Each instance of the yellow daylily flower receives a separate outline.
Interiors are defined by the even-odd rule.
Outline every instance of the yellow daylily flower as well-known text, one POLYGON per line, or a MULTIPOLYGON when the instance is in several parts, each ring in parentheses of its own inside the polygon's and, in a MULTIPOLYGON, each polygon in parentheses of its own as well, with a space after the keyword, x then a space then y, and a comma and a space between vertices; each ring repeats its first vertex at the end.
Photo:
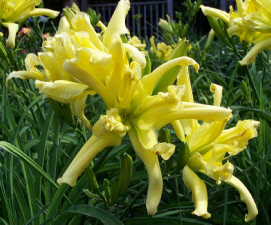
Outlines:
POLYGON ((228 31, 229 36, 236 35, 240 37, 240 41, 246 41, 250 46, 253 42, 255 45, 240 63, 242 65, 246 65, 251 63, 255 61, 256 56, 260 51, 265 50, 271 50, 271 0, 237 0, 237 10, 238 11, 234 12, 231 6, 230 10, 230 14, 223 11, 209 7, 201 6, 203 13, 207 16, 212 16, 220 19, 227 23, 229 27, 227 31, 228 31))
POLYGON ((11 73, 8 78, 16 77, 37 79, 36 86, 49 97, 64 103, 69 103, 73 112, 83 114, 81 105, 84 101, 82 95, 87 96, 86 92, 91 91, 101 96, 107 108, 106 115, 102 115, 98 121, 93 127, 93 134, 81 149, 61 178, 57 179, 59 184, 66 183, 73 187, 78 177, 98 153, 106 147, 119 145, 123 136, 127 133, 136 152, 145 165, 149 178, 149 184, 146 205, 149 215, 155 214, 162 194, 163 182, 158 158, 158 154, 167 161, 174 152, 175 145, 158 142, 157 130, 169 123, 181 119, 198 119, 204 121, 224 120, 230 116, 231 110, 220 107, 180 101, 187 91, 185 85, 172 85, 168 87, 168 91, 152 95, 156 83, 161 76, 170 69, 178 65, 187 67, 192 64, 198 72, 199 65, 192 59, 188 57, 180 57, 163 64, 151 73, 141 77, 141 70, 146 64, 145 56, 135 47, 129 44, 123 44, 119 35, 127 32, 125 25, 125 18, 130 6, 129 0, 121 0, 118 5, 102 37, 97 34, 91 25, 87 14, 79 11, 77 6, 73 5, 73 10, 67 8, 61 21, 56 35, 47 39, 43 45, 44 53, 39 53, 38 57, 31 55, 27 59, 33 58, 27 65, 27 71, 22 71, 11 73), (43 72, 37 71, 35 65, 43 65, 43 72), (79 99, 75 105, 75 99, 79 99))
POLYGON ((156 46, 154 41, 154 37, 153 35, 150 39, 151 47, 150 51, 155 53, 157 55, 158 59, 168 61, 173 51, 173 48, 171 46, 167 45, 163 42, 159 42, 156 46))
MULTIPOLYGON (((223 181, 236 188, 239 192, 242 200, 247 206, 249 214, 244 217, 247 222, 253 219, 258 213, 256 205, 251 195, 242 182, 233 176, 234 166, 228 161, 224 163, 225 160, 245 149, 249 140, 257 136, 257 129, 260 124, 258 121, 249 120, 239 121, 235 127, 224 130, 226 124, 229 119, 225 117, 225 119, 212 122, 205 122, 201 125, 196 119, 190 120, 185 119, 178 121, 174 121, 172 124, 175 131, 180 140, 187 142, 190 149, 190 156, 186 165, 183 171, 183 179, 185 184, 192 192, 192 198, 195 203, 195 210, 192 214, 208 218, 212 215, 208 213, 208 199, 206 186, 193 171, 197 171, 206 175, 215 180, 218 185, 223 181)), ((186 91, 181 100, 185 99, 190 102, 194 102, 191 87, 188 71, 186 67, 183 67, 183 71, 181 72, 177 83, 181 83, 187 86, 190 91, 186 91)), ((210 89, 213 93, 214 105, 220 106, 222 97, 222 87, 218 85, 212 84, 210 89)))
POLYGON ((48 16, 54 18, 58 16, 59 12, 48 9, 40 8, 35 8, 35 6, 39 6, 42 1, 43 0, 2 0, 0 3, 0 23, 7 28, 8 28, 9 32, 9 36, 6 42, 6 46, 13 48, 15 45, 15 38, 19 27, 17 26, 19 25, 14 22, 21 22, 25 20, 30 17, 37 17, 43 15, 48 16))

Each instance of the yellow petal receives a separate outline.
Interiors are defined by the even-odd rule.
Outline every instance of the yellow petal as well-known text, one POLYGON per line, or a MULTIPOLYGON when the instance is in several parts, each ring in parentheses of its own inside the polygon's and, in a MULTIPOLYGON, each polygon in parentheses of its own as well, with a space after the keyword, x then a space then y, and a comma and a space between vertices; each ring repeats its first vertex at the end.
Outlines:
POLYGON ((119 82, 118 86, 116 87, 117 91, 117 101, 118 107, 129 109, 129 108, 131 104, 131 100, 138 85, 139 81, 141 77, 141 69, 140 64, 134 61, 130 63, 130 67, 127 65, 125 65, 125 70, 123 76, 123 77, 119 82))
POLYGON ((104 33, 107 28, 101 21, 98 21, 97 26, 101 28, 104 33))
POLYGON ((233 155, 237 154, 241 151, 246 148, 247 145, 249 140, 253 138, 258 136, 257 128, 259 127, 260 123, 260 122, 252 120, 246 120, 242 121, 238 121, 237 125, 234 127, 223 131, 223 132, 219 137, 217 140, 217 143, 225 144, 229 144, 230 145, 235 146, 235 152, 232 152, 233 155))
POLYGON ((14 22, 20 22, 24 20, 28 17, 28 15, 33 9, 34 11, 35 6, 39 5, 41 2, 41 0, 28 0, 22 1, 18 0, 20 1, 7 1, 10 2, 14 2, 15 4, 15 8, 12 14, 11 13, 7 19, 6 17, 6 20, 14 22))
POLYGON ((214 101, 213 104, 215 106, 220 106, 222 98, 222 93, 223 87, 219 85, 214 84, 212 83, 210 87, 210 91, 214 93, 213 96, 214 101))
POLYGON ((111 139, 113 140, 110 140, 112 146, 118 146, 120 143, 122 137, 124 137, 126 133, 130 128, 130 127, 123 124, 120 116, 119 115, 118 109, 114 108, 109 109, 111 110, 107 110, 106 115, 101 115, 100 118, 95 124, 93 128, 93 134, 98 137, 100 138, 107 139, 107 140, 111 139), (116 137, 120 137, 120 138, 116 138, 116 137))
POLYGON ((146 66, 146 62, 145 55, 142 53, 135 47, 129 44, 125 44, 125 42, 123 45, 125 49, 125 51, 129 53, 129 54, 132 59, 140 64, 141 68, 144 68, 146 66))
POLYGON ((1 24, 6 27, 7 27, 9 31, 9 35, 7 41, 6 39, 6 44, 8 47, 13 48, 15 45, 16 34, 19 28, 18 24, 14 23, 5 23, 7 22, 1 24))
MULTIPOLYGON (((146 204, 147 210, 149 215, 153 215, 157 212, 157 208, 159 204, 161 198, 163 186, 163 183, 162 176, 158 159, 157 155, 154 153, 145 149, 141 144, 138 137, 137 131, 133 128, 131 128, 131 129, 128 133, 133 146, 135 151, 138 156, 143 162, 147 170, 149 179, 149 183, 147 195, 146 204)), ((154 140, 150 140, 151 142, 154 140)))
POLYGON ((198 72, 199 66, 196 62, 196 61, 191 58, 187 57, 180 57, 175 59, 174 59, 167 62, 163 64, 156 69, 151 73, 145 76, 141 79, 142 84, 144 88, 146 95, 151 95, 156 82, 157 82, 160 77, 167 71, 172 68, 178 65, 183 66, 193 65, 198 72))
POLYGON ((129 0, 120 0, 116 9, 108 25, 103 37, 103 42, 106 47, 108 46, 111 40, 112 36, 117 35, 128 33, 129 33, 129 30, 126 28, 125 21, 126 16, 130 8, 130 4, 129 0))
POLYGON ((13 73, 9 74, 6 80, 6 86, 9 86, 8 81, 9 80, 12 78, 16 78, 18 77, 22 79, 30 79, 39 80, 43 81, 43 77, 41 73, 42 72, 26 71, 18 71, 14 72, 11 72, 13 73))
POLYGON ((191 213, 195 215, 204 217, 206 219, 211 217, 211 214, 207 212, 208 204, 208 198, 206 186, 202 180, 187 166, 185 166, 183 170, 183 180, 185 184, 192 192, 192 199, 195 204, 195 210, 191 213))
POLYGON ((255 45, 239 63, 242 65, 248 65, 254 62, 255 62, 256 57, 259 52, 263 50, 270 50, 271 48, 271 35, 269 35, 269 37, 264 40, 257 42, 255 45))
POLYGON ((92 127, 89 121, 85 116, 84 114, 84 110, 86 106, 85 102, 88 95, 92 95, 96 93, 93 91, 85 91, 76 97, 74 99, 71 103, 70 106, 72 113, 82 121, 83 125, 87 127, 90 130, 92 130, 92 127))
MULTIPOLYGON (((205 160, 200 153, 197 152, 192 155, 189 159, 187 163, 187 164, 191 169, 199 171, 205 174, 211 178, 215 180, 218 185, 221 184, 221 181, 226 181, 230 180, 234 171, 234 166, 230 163, 227 161, 224 165, 220 162, 215 161, 216 156, 215 155, 216 151, 209 151, 215 156, 208 157, 208 160, 205 160)), ((224 151, 225 155, 226 151, 224 151)))
POLYGON ((112 96, 100 78, 92 74, 93 73, 97 74, 95 73, 100 72, 96 70, 94 71, 90 71, 88 70, 89 66, 91 69, 91 63, 93 63, 95 69, 95 63, 98 63, 97 68, 102 68, 102 64, 98 64, 104 60, 104 58, 100 57, 101 61, 92 62, 90 61, 91 59, 86 60, 83 56, 90 57, 88 50, 93 51, 89 49, 83 50, 85 49, 81 49, 79 50, 78 51, 78 57, 74 59, 64 61, 63 67, 64 71, 70 73, 74 78, 87 85, 93 90, 99 94, 107 106, 108 108, 112 107, 112 99, 111 101, 112 96))
POLYGON ((94 29, 90 23, 90 21, 89 16, 85 13, 81 12, 77 12, 72 19, 72 24, 75 30, 78 31, 84 31, 88 33, 89 34, 89 38, 94 46, 99 50, 103 51, 104 48, 103 45, 94 29))
POLYGON ((206 146, 210 144, 216 140, 221 134, 223 131, 228 120, 229 119, 224 119, 224 120, 212 122, 213 123, 204 123, 189 136, 187 136, 187 141, 189 144, 190 150, 191 152, 199 150, 201 147, 206 146))
POLYGON ((67 103, 71 103, 75 97, 76 97, 83 93, 88 87, 88 86, 83 84, 62 80, 58 80, 54 82, 45 82, 37 80, 36 79, 35 84, 36 88, 39 88, 39 92, 45 94, 45 97, 48 97, 65 104, 67 103))
POLYGON ((218 18, 222 20, 228 24, 229 24, 230 19, 230 15, 224 11, 209 7, 208 7, 201 5, 200 7, 205 16, 210 16, 218 18))
MULTIPOLYGON (((192 88, 189 75, 188 66, 182 66, 181 69, 180 73, 178 74, 177 81, 177 85, 185 85, 186 89, 186 90, 183 96, 182 97, 182 101, 186 102, 190 102, 192 103, 194 102, 192 88)), ((195 130, 198 126, 198 122, 197 120, 189 119, 182 119, 180 121, 186 135, 189 135, 190 133, 195 131, 195 130)))
POLYGON ((181 142, 186 142, 184 130, 182 126, 182 125, 179 120, 174 120, 176 121, 171 122, 173 128, 179 140, 183 141, 181 142))
POLYGON ((230 180, 225 182, 237 189, 240 194, 241 201, 243 201, 247 206, 248 212, 249 213, 245 215, 245 221, 248 222, 255 218, 258 213, 257 207, 255 203, 253 198, 248 190, 240 180, 234 176, 232 176, 230 180))
POLYGON ((38 17, 44 15, 42 16, 47 16, 53 18, 57 17, 58 16, 60 12, 59 11, 49 10, 51 9, 40 8, 36 8, 28 14, 28 17, 38 17))
POLYGON ((153 126, 159 130, 163 126, 175 120, 180 119, 196 119, 209 122, 212 121, 217 121, 226 119, 231 115, 231 110, 220 107, 205 105, 193 103, 182 102, 180 106, 176 108, 176 104, 171 103, 161 102, 160 106, 156 105, 152 109, 151 107, 147 110, 146 110, 136 118, 135 117, 136 122, 142 129, 146 129, 153 126))
POLYGON ((175 145, 169 143, 165 143, 166 142, 162 143, 159 143, 153 146, 153 149, 156 154, 160 154, 161 156, 164 160, 168 160, 174 153, 175 149, 175 145))

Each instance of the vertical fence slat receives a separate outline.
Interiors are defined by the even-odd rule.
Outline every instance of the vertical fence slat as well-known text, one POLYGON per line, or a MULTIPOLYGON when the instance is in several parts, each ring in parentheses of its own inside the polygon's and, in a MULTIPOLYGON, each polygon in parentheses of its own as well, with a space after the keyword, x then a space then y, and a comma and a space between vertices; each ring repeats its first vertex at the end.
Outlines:
POLYGON ((167 4, 168 14, 169 15, 171 19, 173 19, 173 15, 174 17, 173 12, 173 0, 167 0, 167 4))
POLYGON ((144 22, 143 20, 144 24, 144 35, 146 38, 147 34, 147 23, 146 25, 147 20, 146 9, 146 5, 144 5, 144 22))
POLYGON ((151 36, 153 36, 153 5, 150 5, 150 17, 151 31, 151 36))
POLYGON ((159 13, 158 4, 156 4, 156 17, 155 21, 156 25, 156 31, 158 35, 159 33, 159 29, 158 31, 159 27, 158 27, 159 13))
MULTIPOLYGON (((138 35, 140 39, 141 37, 141 19, 138 19, 138 35)), ((137 14, 140 15, 141 13, 140 5, 139 4, 137 8, 138 10, 137 14)))
POLYGON ((103 21, 106 21, 105 14, 105 6, 103 6, 102 9, 102 15, 103 21))
POLYGON ((135 21, 133 17, 135 14, 134 4, 133 6, 132 4, 132 14, 133 28, 133 35, 135 35, 135 21))
POLYGON ((81 4, 80 7, 81 5, 81 10, 85 12, 87 12, 88 4, 88 0, 81 0, 81 4))

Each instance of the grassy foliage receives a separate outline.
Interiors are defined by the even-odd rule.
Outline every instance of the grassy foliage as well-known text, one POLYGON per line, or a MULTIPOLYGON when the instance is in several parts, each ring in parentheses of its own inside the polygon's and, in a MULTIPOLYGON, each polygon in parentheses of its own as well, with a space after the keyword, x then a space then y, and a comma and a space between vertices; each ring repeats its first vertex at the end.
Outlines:
MULTIPOLYGON (((15 50, 5 49, 7 53, 7 61, 3 57, 0 62, 0 112, 0 224, 108 224, 112 225, 119 224, 131 225, 136 224, 236 224, 245 224, 244 219, 247 210, 237 191, 226 184, 218 186, 210 178, 199 174, 200 178, 206 183, 209 197, 209 211, 213 216, 207 220, 191 215, 194 205, 191 199, 191 193, 184 185, 181 172, 176 174, 169 171, 166 163, 161 160, 161 165, 164 181, 164 191, 157 214, 149 217, 146 212, 145 204, 147 185, 147 174, 143 164, 135 154, 127 136, 122 145, 112 148, 108 148, 99 154, 91 164, 89 169, 94 172, 99 189, 94 189, 84 173, 79 179, 75 187, 71 188, 65 185, 58 186, 56 179, 61 176, 82 146, 90 136, 91 132, 87 130, 76 120, 74 126, 69 125, 59 118, 52 108, 48 101, 39 94, 32 81, 13 79, 11 87, 5 87, 5 79, 11 71, 25 69, 23 60, 25 56, 20 50, 26 49, 30 52, 37 52, 41 49, 33 49, 33 46, 41 46, 43 27, 36 21, 33 26, 33 31, 29 36, 22 38, 15 50), (115 182, 119 181, 120 161, 125 151, 133 158, 133 172, 128 189, 124 195, 117 199, 117 204, 112 203, 116 194, 113 187, 115 182)), ((246 186, 252 194, 259 209, 259 215, 250 224, 270 224, 271 172, 271 140, 270 136, 271 116, 271 97, 270 88, 271 84, 269 52, 263 52, 258 56, 256 64, 248 66, 241 66, 237 63, 247 50, 245 46, 241 45, 234 49, 227 48, 221 41, 215 41, 204 58, 203 45, 206 39, 202 38, 199 42, 194 42, 191 53, 201 66, 199 73, 191 72, 191 78, 195 99, 199 103, 212 104, 212 98, 210 94, 209 87, 212 82, 217 83, 223 86, 223 95, 222 106, 229 107, 233 110, 233 116, 227 126, 234 126, 238 120, 250 119, 259 120, 261 124, 258 137, 253 139, 246 150, 230 161, 235 167, 235 174, 246 186)), ((94 95, 87 100, 86 114, 93 124, 105 110, 104 104, 99 97, 94 95)), ((172 137, 172 141, 178 148, 181 144, 169 126, 172 137)), ((173 156, 173 163, 177 157, 173 156)), ((233 43, 238 42, 232 38, 233 43)))

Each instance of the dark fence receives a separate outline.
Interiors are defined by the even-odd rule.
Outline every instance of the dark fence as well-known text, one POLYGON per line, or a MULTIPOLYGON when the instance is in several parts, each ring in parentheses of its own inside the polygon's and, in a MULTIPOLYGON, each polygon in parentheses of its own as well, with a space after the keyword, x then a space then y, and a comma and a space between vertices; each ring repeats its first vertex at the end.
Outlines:
MULTIPOLYGON (((163 1, 136 2, 131 2, 131 8, 126 18, 126 26, 130 31, 132 35, 136 35, 140 37, 142 36, 144 37, 148 36, 149 37, 154 34, 158 34, 159 28, 158 26, 159 18, 165 18, 167 13, 173 19, 173 0, 165 0, 163 1), (138 20, 135 19, 135 15, 141 15, 141 18, 138 20)), ((117 5, 118 4, 89 4, 87 0, 81 0, 81 11, 87 11, 88 6, 97 12, 101 14, 101 20, 105 23, 109 21, 117 5)))

